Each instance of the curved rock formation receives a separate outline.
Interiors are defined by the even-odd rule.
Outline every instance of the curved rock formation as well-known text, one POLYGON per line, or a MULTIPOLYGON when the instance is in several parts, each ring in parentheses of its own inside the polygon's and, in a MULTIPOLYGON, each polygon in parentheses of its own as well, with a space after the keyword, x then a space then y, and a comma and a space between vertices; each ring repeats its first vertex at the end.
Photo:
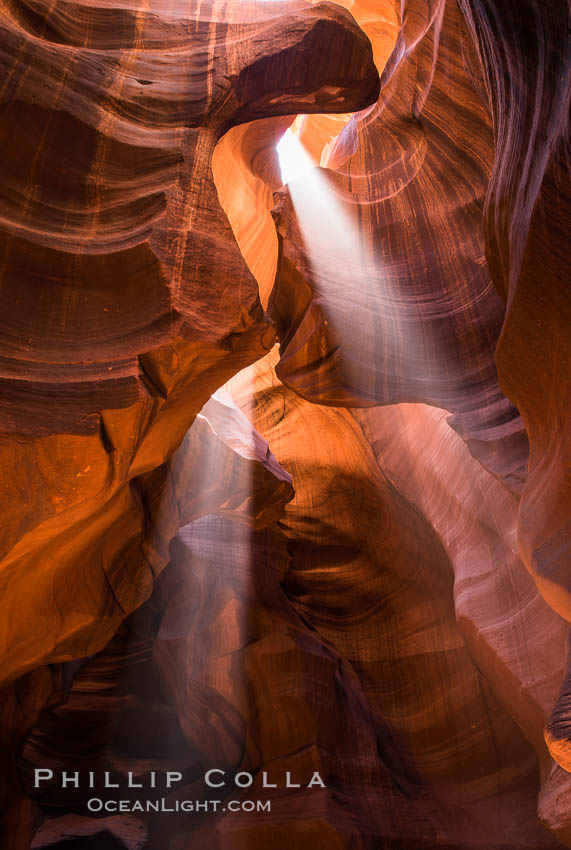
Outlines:
POLYGON ((329 180, 365 236, 366 283, 360 296, 344 281, 342 263, 320 262, 329 245, 304 246, 289 194, 281 198, 277 211, 282 264, 272 305, 283 345, 279 377, 308 398, 336 403, 359 404, 424 401, 454 412, 451 424, 465 438, 473 454, 517 492, 527 479, 527 438, 532 440, 529 478, 522 503, 519 542, 525 563, 551 605, 569 620, 569 577, 565 566, 569 543, 568 414, 569 306, 565 230, 569 220, 568 114, 570 91, 569 79, 568 10, 562 2, 545 7, 531 0, 522 7, 505 7, 500 16, 486 3, 456 3, 407 3, 397 42, 383 73, 380 101, 372 112, 354 119, 343 131, 328 158, 337 168, 329 180), (525 433, 518 412, 499 390, 494 359, 496 346, 501 387, 525 418, 525 433), (544 293, 549 292, 549 307, 543 312, 544 293), (358 333, 360 345, 349 344, 358 333), (506 305, 490 289, 492 283, 506 305))
POLYGON ((463 19, 454 3, 438 3, 424 21, 409 11, 384 74, 381 97, 374 110, 347 125, 329 157, 338 163, 336 173, 326 173, 332 193, 348 221, 359 221, 363 256, 347 276, 345 264, 321 233, 310 234, 311 247, 304 243, 295 211, 297 186, 294 182, 276 207, 277 229, 281 237, 280 268, 271 306, 281 340, 280 378, 308 399, 348 405, 423 401, 454 412, 452 425, 465 437, 474 453, 515 489, 521 489, 528 452, 520 418, 499 387, 493 357, 505 313, 486 266, 484 235, 479 224, 492 165, 493 149, 490 123, 484 104, 472 83, 466 56, 470 52, 462 32, 463 19), (356 292, 350 283, 357 277, 362 282, 356 292))
POLYGON ((280 524, 288 538, 291 562, 283 587, 301 617, 351 662, 373 714, 380 755, 398 786, 413 798, 438 831, 439 839, 459 847, 548 847, 570 842, 571 781, 558 779, 543 738, 543 727, 559 691, 567 656, 567 627, 542 598, 516 553, 517 501, 470 454, 460 438, 448 426, 444 412, 422 405, 400 405, 354 411, 307 403, 278 381, 269 356, 230 382, 231 393, 273 447, 281 464, 292 474, 296 494, 280 524), (538 794, 546 797, 556 782, 560 802, 551 813, 542 805, 542 821, 556 833, 551 840, 537 823, 538 794))
MULTIPOLYGON (((177 512, 176 536, 169 547, 171 563, 156 581, 151 598, 125 620, 105 650, 87 659, 76 672, 65 703, 43 714, 27 744, 21 765, 24 787, 49 818, 32 845, 39 848, 69 836, 95 836, 107 830, 126 842, 147 840, 149 833, 168 831, 183 834, 194 814, 171 821, 169 817, 116 817, 102 825, 98 817, 69 817, 76 809, 88 813, 87 800, 105 793, 102 784, 105 770, 116 783, 126 782, 129 771, 135 773, 137 784, 152 771, 181 771, 185 782, 175 793, 201 797, 203 772, 209 765, 229 770, 244 761, 247 741, 242 733, 251 703, 243 646, 251 653, 259 652, 254 643, 264 631, 254 601, 261 591, 274 597, 287 560, 284 546, 263 531, 282 515, 285 503, 293 497, 290 476, 279 467, 266 444, 228 398, 218 392, 202 410, 170 464, 169 485, 165 486, 161 502, 173 501, 177 512), (100 783, 91 788, 82 782, 79 788, 44 785, 35 790, 32 767, 85 775, 94 770, 100 783)), ((173 835, 154 839, 158 846, 175 846, 173 835)), ((136 800, 138 789, 125 792, 136 800)))
MULTIPOLYGON (((24 639, 16 636, 19 580, 34 583, 42 610, 50 593, 37 582, 53 582, 36 560, 57 559, 60 578, 65 573, 66 541, 74 527, 74 557, 99 563, 98 542, 119 518, 125 524, 121 546, 124 559, 126 538, 138 549, 144 513, 131 481, 163 463, 175 449, 201 406, 228 374, 259 355, 274 337, 260 309, 255 282, 247 271, 216 196, 210 164, 216 142, 230 126, 264 115, 363 106, 374 98, 379 83, 365 38, 347 14, 331 5, 324 7, 242 5, 210 30, 214 12, 210 4, 180 8, 158 3, 137 14, 136 8, 73 4, 42 19, 49 6, 31 9, 24 3, 4 8, 1 58, 7 77, 3 90, 3 164, 6 180, 3 208, 3 293, 4 433, 18 435, 18 441, 5 441, 7 484, 26 478, 36 506, 18 515, 18 493, 6 486, 7 527, 4 605, 13 611, 9 643, 16 659, 2 668, 4 682, 41 661, 26 614, 24 639), (316 56, 322 39, 332 48, 316 56)), ((64 644, 69 631, 76 655, 98 648, 110 637, 119 620, 101 637, 81 645, 82 622, 77 619, 49 638, 43 630, 41 656, 62 661, 71 649, 64 644)), ((85 616, 87 632, 101 612, 100 604, 85 616)), ((101 557, 107 573, 118 552, 101 557)), ((97 581, 102 569, 86 567, 97 581)), ((135 606, 121 599, 124 612, 135 606)))
MULTIPOLYGON (((348 406, 423 401, 454 413, 450 420, 476 458, 521 500, 517 548, 547 602, 569 620, 568 338, 569 304, 565 232, 569 222, 568 106, 569 86, 568 10, 562 2, 546 8, 530 0, 520 11, 508 6, 499 13, 486 3, 412 2, 404 4, 400 29, 394 36, 394 9, 391 4, 376 12, 355 2, 350 8, 371 34, 375 58, 382 75, 381 95, 376 107, 352 118, 332 144, 330 125, 311 117, 297 129, 313 158, 331 167, 308 187, 304 176, 279 192, 274 212, 278 234, 277 278, 268 305, 278 329, 281 357, 277 369, 280 379, 310 401, 348 406), (342 232, 351 228, 362 242, 356 255, 343 243, 342 232), (326 207, 335 206, 344 223, 338 229, 326 207), (534 442, 528 473, 528 440, 534 442)), ((556 703, 546 736, 555 758, 568 769, 567 685, 556 703)), ((267 168, 266 186, 275 186, 272 170, 267 168)))
POLYGON ((228 376, 269 349, 275 334, 260 306, 256 284, 245 265, 217 196, 210 164, 217 140, 233 125, 264 116, 325 109, 344 111, 365 106, 377 97, 378 79, 367 40, 349 14, 335 6, 241 4, 217 11, 212 3, 88 4, 8 3, 0 7, 2 189, 0 231, 2 242, 2 413, 3 498, 1 680, 4 686, 31 670, 31 678, 4 692, 3 723, 9 749, 15 745, 56 686, 44 665, 88 655, 106 645, 124 617, 150 595, 154 578, 169 558, 152 537, 177 532, 178 515, 154 517, 166 481, 162 466, 174 452, 202 405, 228 376))
POLYGON ((566 243, 570 213, 569 125, 571 48, 568 40, 569 10, 564 3, 545 4, 528 0, 523 5, 509 3, 499 21, 488 2, 465 3, 467 23, 474 34, 488 90, 494 128, 494 168, 486 196, 485 223, 487 255, 495 285, 506 302, 506 315, 497 352, 498 373, 504 390, 518 407, 525 422, 531 448, 528 476, 520 510, 519 543, 525 562, 549 603, 569 620, 571 616, 571 581, 568 567, 571 506, 571 485, 567 468, 571 450, 569 420, 569 328, 571 320, 566 243), (500 49, 505 42, 512 46, 511 50, 500 49))

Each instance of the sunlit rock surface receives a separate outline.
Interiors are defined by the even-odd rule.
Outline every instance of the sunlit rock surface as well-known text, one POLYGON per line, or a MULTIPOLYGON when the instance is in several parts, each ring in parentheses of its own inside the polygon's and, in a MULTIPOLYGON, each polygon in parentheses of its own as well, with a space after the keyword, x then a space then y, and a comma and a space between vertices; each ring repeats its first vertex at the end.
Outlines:
POLYGON ((451 424, 467 442, 471 452, 515 493, 525 487, 520 511, 519 544, 526 565, 533 573, 544 597, 568 620, 570 583, 567 562, 571 500, 567 467, 569 455, 569 292, 565 234, 569 221, 568 103, 569 97, 568 13, 565 4, 528 2, 503 8, 499 16, 488 3, 412 2, 405 3, 396 45, 384 68, 378 105, 348 123, 323 161, 336 169, 322 175, 331 185, 329 193, 348 220, 357 221, 362 235, 361 255, 340 263, 330 239, 316 228, 313 239, 303 241, 304 222, 294 207, 305 207, 296 182, 278 195, 275 211, 280 248, 279 271, 270 311, 278 324, 282 353, 278 376, 308 399, 345 405, 423 401, 452 411, 451 424), (528 439, 531 445, 528 480, 528 439))
MULTIPOLYGON (((379 84, 367 41, 348 14, 335 6, 237 4, 217 20, 211 4, 158 4, 147 7, 68 4, 52 12, 21 3, 4 9, 1 59, 6 79, 2 90, 4 202, 2 223, 3 253, 3 433, 19 437, 5 442, 5 606, 11 606, 9 644, 16 658, 2 670, 4 681, 45 659, 66 656, 69 631, 74 652, 97 648, 110 636, 119 619, 98 639, 82 638, 100 616, 108 590, 103 578, 118 558, 136 560, 144 511, 132 480, 158 467, 174 451, 199 409, 226 377, 269 347, 274 334, 261 310, 255 279, 248 272, 217 198, 210 163, 216 142, 231 125, 272 114, 364 106, 374 98, 379 84), (104 566, 87 580, 102 602, 53 634, 47 604, 54 578, 42 569, 47 557, 57 562, 58 575, 78 581, 75 560, 81 551, 88 572, 90 560, 104 566), (26 638, 15 633, 20 578, 37 588, 38 617, 44 616, 40 647, 35 645, 29 608, 22 626, 26 638), (102 539, 119 519, 123 526, 116 552, 100 553, 102 539), (22 512, 23 489, 34 501, 22 512), (73 525, 73 553, 65 551, 73 525), (332 50, 319 52, 322 39, 332 50)), ((129 578, 145 584, 149 571, 143 558, 129 578)), ((120 599, 123 610, 133 603, 120 599)))
MULTIPOLYGON (((49 819, 34 840, 34 847, 48 846, 63 837, 97 835, 107 828, 96 818, 74 817, 75 810, 87 812, 87 799, 104 794, 103 775, 108 770, 114 782, 126 782, 129 770, 140 777, 151 771, 181 771, 185 779, 171 798, 201 799, 204 795, 203 773, 211 766, 227 770, 257 768, 261 760, 256 747, 248 754, 246 731, 255 708, 252 702, 256 661, 274 637, 269 624, 282 595, 281 609, 289 610, 278 584, 288 565, 285 543, 278 534, 263 531, 283 515, 285 503, 293 497, 290 476, 279 466, 263 440, 227 396, 217 393, 200 413, 171 463, 171 497, 177 506, 180 530, 170 545, 171 563, 157 580, 150 599, 126 619, 106 649, 82 662, 63 705, 43 714, 27 744, 20 766, 24 786, 49 819), (33 768, 41 765, 56 771, 96 771, 98 779, 94 788, 33 787, 33 768)), ((167 831, 183 835, 196 814, 181 818, 111 817, 111 831, 131 842, 167 831)), ((173 835, 152 838, 156 847, 175 846, 173 835)), ((126 791, 130 799, 137 799, 138 790, 126 791)), ((284 744, 277 735, 275 747, 284 744)))
POLYGON ((445 412, 423 405, 401 405, 352 411, 308 403, 278 381, 270 356, 229 383, 232 394, 272 446, 280 463, 291 473, 297 491, 280 525, 289 540, 291 562, 283 587, 302 619, 331 642, 351 664, 359 679, 375 720, 380 753, 400 788, 405 788, 453 847, 560 846, 541 829, 536 812, 539 794, 548 795, 555 782, 562 805, 552 815, 544 805, 541 817, 562 841, 569 840, 571 789, 569 778, 551 759, 542 731, 560 689, 567 657, 567 625, 544 601, 516 552, 517 500, 471 456, 461 438, 447 425, 445 412))
POLYGON ((569 656, 569 326, 569 12, 562 0, 419 0, 329 3, 281 2, 16 2, 0 3, 0 325, 0 427, 3 530, 0 557, 0 647, 3 847, 92 847, 169 850, 208 848, 539 850, 571 846, 571 718, 569 656), (197 795, 206 766, 326 772, 328 788, 272 793, 273 815, 190 818, 88 817, 81 794, 38 795, 29 785, 33 765, 65 769, 150 770, 152 765, 184 770, 184 796, 197 795), (316 168, 283 188, 276 145, 289 126, 316 168))
POLYGON ((308 399, 350 405, 422 401, 453 411, 452 424, 469 443, 473 452, 514 489, 521 489, 527 462, 527 448, 521 418, 498 386, 494 356, 505 308, 493 285, 485 258, 485 237, 480 223, 493 161, 492 125, 484 103, 471 78, 462 18, 455 4, 434 4, 433 15, 424 22, 411 12, 400 32, 394 57, 385 69, 382 95, 375 109, 347 124, 329 158, 340 161, 335 172, 325 171, 320 180, 329 187, 311 201, 300 177, 279 197, 275 212, 280 243, 280 268, 271 307, 282 344, 279 377, 308 399), (334 206, 342 220, 341 231, 351 226, 362 233, 362 245, 343 261, 343 249, 327 230, 314 229, 309 242, 302 239, 306 227, 301 210, 312 202, 316 219, 320 204, 334 206))
MULTIPOLYGON (((125 616, 144 602, 167 558, 168 541, 180 527, 178 514, 169 517, 163 468, 208 397, 233 373, 272 346, 276 333, 261 309, 256 282, 247 268, 218 199, 210 162, 218 139, 233 125, 273 115, 361 108, 375 100, 379 84, 369 42, 348 13, 334 5, 240 3, 217 9, 213 3, 158 3, 3 3, 0 8, 1 132, 2 341, 1 346, 2 552, 1 683, 7 685, 30 670, 32 679, 5 692, 2 727, 8 749, 16 746, 40 707, 59 686, 43 665, 85 656, 105 647, 125 616)), ((8 813, 21 820, 14 804, 8 813)))

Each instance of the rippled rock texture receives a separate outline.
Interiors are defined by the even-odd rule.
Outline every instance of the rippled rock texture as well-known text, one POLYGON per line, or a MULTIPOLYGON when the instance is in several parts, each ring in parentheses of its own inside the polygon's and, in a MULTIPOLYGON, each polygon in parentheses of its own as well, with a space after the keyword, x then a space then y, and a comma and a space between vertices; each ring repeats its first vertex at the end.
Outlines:
POLYGON ((53 666, 103 649, 126 616, 150 595, 155 578, 168 559, 168 544, 181 523, 177 508, 168 514, 171 480, 165 466, 202 406, 227 377, 271 348, 276 333, 261 309, 256 282, 244 262, 218 198, 210 164, 217 141, 231 126, 260 117, 312 110, 361 108, 376 98, 379 82, 368 41, 349 14, 336 6, 238 4, 215 11, 213 3, 159 3, 146 4, 3 3, 0 13, 2 192, 1 426, 2 434, 2 683, 8 687, 3 712, 6 747, 18 742, 44 702, 60 689, 53 666))
POLYGON ((0 324, 0 428, 3 524, 0 575, 1 714, 3 846, 80 848, 358 850, 548 850, 571 845, 569 454, 569 77, 568 10, 561 0, 391 0, 342 2, 98 2, 6 0, 0 4, 0 324), (171 768, 185 776, 177 795, 198 800, 207 768, 294 773, 305 784, 315 769, 327 778, 327 788, 247 793, 272 799, 272 815, 89 816, 83 790, 33 789, 33 767, 128 774, 171 768), (294 133, 318 167, 283 187, 275 145, 294 121, 294 133))

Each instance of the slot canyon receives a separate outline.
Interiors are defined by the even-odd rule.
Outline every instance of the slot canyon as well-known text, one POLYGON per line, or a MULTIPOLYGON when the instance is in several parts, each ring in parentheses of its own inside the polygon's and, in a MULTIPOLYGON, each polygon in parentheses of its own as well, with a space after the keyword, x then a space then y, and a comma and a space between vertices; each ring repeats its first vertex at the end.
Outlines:
POLYGON ((0 0, 0 426, 2 523, 0 561, 0 848, 10 850, 552 850, 571 847, 571 582, 570 275, 570 11, 560 0, 0 0))

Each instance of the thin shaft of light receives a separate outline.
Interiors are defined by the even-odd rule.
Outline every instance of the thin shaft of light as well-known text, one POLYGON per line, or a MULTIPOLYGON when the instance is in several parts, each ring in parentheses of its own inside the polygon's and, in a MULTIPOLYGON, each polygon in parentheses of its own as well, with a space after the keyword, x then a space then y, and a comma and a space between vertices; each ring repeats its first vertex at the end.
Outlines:
MULTIPOLYGON (((285 133, 277 147, 283 181, 287 183, 313 276, 317 296, 329 324, 339 338, 346 341, 343 359, 343 372, 351 384, 351 369, 359 369, 359 384, 363 385, 363 375, 370 374, 373 381, 373 369, 363 370, 362 366, 370 356, 370 347, 367 342, 379 331, 379 325, 395 339, 396 319, 388 294, 388 284, 382 272, 367 254, 360 231, 345 201, 341 199, 322 169, 318 169, 291 128, 285 133)), ((373 393, 373 384, 362 388, 373 393)))

